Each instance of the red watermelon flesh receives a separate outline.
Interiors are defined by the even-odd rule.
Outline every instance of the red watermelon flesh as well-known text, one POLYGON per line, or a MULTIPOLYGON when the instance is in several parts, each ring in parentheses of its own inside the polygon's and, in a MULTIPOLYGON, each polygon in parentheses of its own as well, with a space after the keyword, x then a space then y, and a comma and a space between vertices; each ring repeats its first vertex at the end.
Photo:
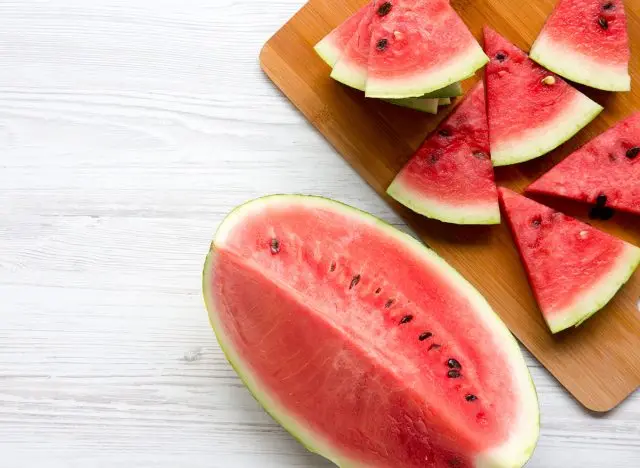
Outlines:
POLYGON ((219 228, 205 267, 204 283, 205 297, 214 329, 227 356, 254 395, 273 416, 309 448, 342 466, 389 468, 509 467, 522 465, 530 457, 538 434, 538 414, 536 396, 516 342, 477 291, 437 256, 414 239, 361 212, 329 200, 297 196, 274 196, 252 202, 234 211, 219 228))
POLYGON ((417 97, 442 88, 471 76, 487 62, 487 58, 473 36, 447 0, 395 0, 383 3, 392 5, 384 15, 375 15, 379 17, 372 23, 366 86, 366 97, 387 98, 417 97))
POLYGON ((334 67, 352 38, 358 30, 359 25, 370 10, 373 2, 364 6, 343 23, 335 29, 318 43, 315 47, 316 51, 330 67, 334 67))
POLYGON ((640 214, 640 113, 636 113, 579 149, 529 187, 527 192, 556 196, 593 204, 600 204, 623 211, 640 214))
POLYGON ((493 30, 485 27, 485 50, 491 60, 486 70, 487 99, 492 158, 496 166, 513 164, 537 158, 554 149, 569 139, 590 122, 602 111, 602 107, 595 103, 557 76, 541 67, 529 59, 526 54, 493 30))
POLYGON ((552 332, 556 333, 580 324, 604 307, 631 276, 640 262, 640 249, 588 225, 504 188, 499 188, 501 200, 533 290, 543 315, 552 332))
POLYGON ((428 217, 459 224, 500 224, 500 214, 497 190, 489 150, 489 140, 486 113, 484 85, 480 82, 454 111, 422 145, 415 155, 401 171, 388 189, 388 194, 401 203, 415 211, 428 217))
POLYGON ((560 0, 531 49, 531 58, 547 68, 573 81, 597 88, 612 91, 629 91, 631 82, 629 72, 630 51, 625 10, 623 0, 560 0))

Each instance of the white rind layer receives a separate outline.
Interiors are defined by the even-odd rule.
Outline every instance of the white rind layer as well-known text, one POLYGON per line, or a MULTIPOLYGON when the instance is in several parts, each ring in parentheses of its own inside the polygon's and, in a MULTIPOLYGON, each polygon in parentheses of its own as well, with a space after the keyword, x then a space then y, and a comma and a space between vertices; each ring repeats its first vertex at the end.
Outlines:
POLYGON ((345 58, 338 60, 333 69, 330 77, 343 84, 358 90, 363 91, 365 90, 367 81, 367 67, 349 63, 345 58))
POLYGON ((609 303, 623 285, 628 281, 640 264, 640 249, 632 245, 628 244, 609 273, 587 292, 581 295, 577 301, 564 309, 555 313, 553 318, 547 319, 547 323, 554 334, 575 326, 579 326, 609 303))
POLYGON ((557 41, 553 41, 548 35, 543 33, 538 38, 532 47, 529 57, 546 68, 574 82, 583 84, 590 87, 608 91, 631 91, 631 80, 627 66, 611 66, 598 62, 591 57, 586 56, 557 41))
POLYGON ((397 179, 388 187, 387 194, 403 205, 409 208, 413 211, 426 217, 439 220, 443 222, 462 225, 489 225, 500 224, 501 216, 497 194, 494 202, 482 205, 480 204, 473 204, 457 206, 441 203, 434 199, 428 198, 406 189, 401 180, 397 179))
POLYGON ((324 437, 312 432, 288 413, 274 398, 265 391, 263 386, 241 359, 223 332, 210 290, 212 270, 211 265, 217 249, 223 247, 228 236, 245 218, 261 212, 266 208, 279 205, 290 206, 300 205, 331 210, 355 217, 361 222, 381 231, 400 242, 414 253, 417 261, 422 261, 434 268, 469 300, 485 323, 494 333, 498 342, 504 343, 505 354, 508 358, 514 380, 514 395, 520 399, 518 419, 514 423, 509 439, 502 444, 479 455, 475 461, 475 468, 504 468, 521 467, 531 458, 539 436, 539 409, 535 389, 518 344, 514 338, 492 309, 484 297, 466 280, 440 257, 411 236, 401 232, 375 217, 354 208, 324 198, 289 195, 276 195, 255 200, 239 207, 226 217, 217 232, 205 266, 203 278, 203 291, 211 322, 220 344, 228 359, 252 393, 270 415, 311 451, 319 454, 343 468, 370 468, 357 463, 334 448, 324 437))
POLYGON ((572 103, 562 112, 543 126, 531 129, 516 136, 512 139, 498 142, 492 142, 491 153, 494 166, 503 166, 515 164, 531 160, 548 153, 567 141, 593 120, 604 108, 581 93, 576 93, 572 103))
POLYGON ((333 39, 332 35, 328 35, 315 46, 314 49, 316 52, 329 66, 333 68, 340 58, 342 51, 339 47, 337 47, 333 39))
POLYGON ((366 96, 372 98, 394 98, 399 99, 411 97, 419 97, 446 87, 452 84, 463 80, 471 76, 488 62, 488 58, 478 44, 474 42, 465 52, 457 55, 441 66, 432 69, 426 72, 400 78, 387 78, 365 77, 366 87, 366 96))

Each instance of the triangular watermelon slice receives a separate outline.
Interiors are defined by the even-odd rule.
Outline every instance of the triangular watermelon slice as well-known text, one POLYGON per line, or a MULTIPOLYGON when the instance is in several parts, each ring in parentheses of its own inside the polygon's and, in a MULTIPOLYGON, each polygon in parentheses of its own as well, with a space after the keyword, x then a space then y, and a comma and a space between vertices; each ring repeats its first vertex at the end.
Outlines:
POLYGON ((546 322, 554 334, 573 326, 578 326, 605 306, 629 279, 640 263, 640 249, 619 239, 615 238, 588 225, 504 188, 499 188, 501 200, 534 293, 546 322))
POLYGON ((556 148, 571 138, 597 116, 604 109, 569 85, 559 77, 541 67, 528 58, 526 54, 493 30, 485 26, 485 50, 491 59, 486 71, 487 99, 492 158, 495 166, 515 164, 539 157, 556 148))
POLYGON ((366 86, 366 96, 378 98, 398 98, 417 97, 442 88, 471 76, 487 62, 487 58, 473 36, 447 0, 396 0, 383 2, 378 0, 374 21, 371 26, 369 55, 366 86))
POLYGON ((499 224, 500 214, 497 191, 489 151, 489 144, 484 87, 480 82, 435 132, 428 137, 415 155, 402 170, 388 189, 388 194, 402 204, 423 215, 446 222, 460 224, 499 224))
POLYGON ((366 5, 359 10, 348 19, 321 40, 314 48, 318 54, 332 69, 342 56, 343 51, 357 31, 360 24, 372 7, 372 3, 366 5))
POLYGON ((640 113, 636 113, 599 136, 571 155, 528 188, 527 192, 556 196, 599 205, 633 213, 640 214, 640 113))
POLYGON ((570 80, 600 89, 612 91, 629 91, 631 86, 629 71, 630 51, 625 10, 623 0, 560 0, 539 36, 531 49, 531 58, 542 65, 570 80))

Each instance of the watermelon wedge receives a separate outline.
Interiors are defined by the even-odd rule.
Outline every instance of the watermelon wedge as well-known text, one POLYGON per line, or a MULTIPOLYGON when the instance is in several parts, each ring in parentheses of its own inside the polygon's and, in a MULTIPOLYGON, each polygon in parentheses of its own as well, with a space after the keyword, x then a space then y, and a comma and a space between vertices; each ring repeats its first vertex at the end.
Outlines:
POLYGON ((360 24, 363 19, 371 9, 371 4, 367 4, 359 10, 343 23, 335 29, 318 43, 314 48, 318 54, 332 69, 342 56, 343 51, 347 46, 351 39, 356 33, 360 24))
POLYGON ((581 324, 604 307, 630 278, 640 263, 640 249, 588 225, 504 188, 499 188, 501 200, 533 290, 543 315, 551 331, 556 333, 581 324))
POLYGON ((511 165, 537 158, 556 148, 571 138, 590 122, 604 109, 600 106, 573 88, 560 78, 531 61, 526 54, 490 28, 485 27, 485 51, 492 58, 486 70, 487 99, 492 158, 495 166, 511 165))
POLYGON ((493 168, 489 153, 489 139, 486 115, 484 84, 479 83, 468 96, 422 145, 416 154, 407 164, 392 183, 387 192, 393 198, 416 212, 428 217, 451 223, 462 224, 500 224, 500 213, 497 190, 494 180, 493 168))
MULTIPOLYGON (((397 0, 381 3, 392 5, 385 9, 385 15, 376 14, 370 29, 370 41, 366 85, 366 96, 377 98, 403 98, 421 96, 472 76, 480 68, 486 64, 488 60, 473 36, 447 0, 397 0)), ((360 75, 354 71, 353 75, 360 75)))
POLYGON ((561 197, 588 203, 601 205, 640 215, 640 113, 636 113, 579 149, 529 187, 527 192, 561 197))
POLYGON ((426 94, 421 97, 426 98, 451 98, 458 97, 463 95, 463 91, 461 83, 457 82, 444 88, 426 94))
POLYGON ((431 114, 437 114, 440 103, 440 99, 434 98, 408 98, 406 99, 386 99, 383 101, 402 107, 408 108, 419 111, 431 114))
POLYGON ((572 81, 603 90, 614 91, 628 91, 632 88, 629 72, 630 51, 625 10, 623 0, 560 0, 531 49, 531 58, 545 67, 572 81))
POLYGON ((537 397, 518 345, 483 297, 436 254, 411 237, 360 211, 326 199, 298 196, 273 196, 251 202, 230 213, 217 232, 204 268, 204 296, 219 343, 243 381, 268 412, 307 447, 343 467, 364 468, 484 467, 509 468, 523 465, 532 454, 540 430, 537 397))

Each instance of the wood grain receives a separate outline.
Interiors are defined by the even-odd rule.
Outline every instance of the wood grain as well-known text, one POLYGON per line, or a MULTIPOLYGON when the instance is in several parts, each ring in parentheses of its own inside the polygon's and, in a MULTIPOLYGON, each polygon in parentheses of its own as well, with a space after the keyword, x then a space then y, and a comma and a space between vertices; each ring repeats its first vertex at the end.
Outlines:
MULTIPOLYGON (((358 177, 260 71, 256 57, 267 38, 301 7, 303 0, 93 0, 0 0, 0 454, 1 468, 327 468, 332 465, 309 453, 266 415, 242 385, 216 344, 200 295, 200 269, 214 231, 226 213, 245 200, 271 193, 308 193, 331 197, 362 208, 407 230, 399 216, 358 177)), ((615 411, 595 418, 578 406, 537 361, 526 354, 539 393, 542 412, 542 435, 530 468, 626 468, 640 466, 640 396, 638 392, 615 411)))
MULTIPOLYGON (((409 224, 427 244, 431 246, 480 289, 517 337, 583 405, 596 412, 609 411, 640 386, 640 316, 638 309, 640 294, 640 275, 635 275, 606 308, 580 328, 555 336, 548 331, 535 302, 507 227, 473 227, 448 225, 421 217, 400 206, 385 195, 386 188, 428 132, 434 128, 439 119, 363 98, 362 94, 347 88, 330 79, 328 67, 318 58, 311 47, 365 1, 312 0, 266 44, 261 55, 261 63, 267 74, 356 170, 409 224)), ((478 37, 483 25, 489 24, 527 51, 555 2, 551 0, 530 1, 458 0, 451 3, 478 37)), ((498 168, 496 175, 499 184, 521 190, 573 150, 640 106, 640 65, 636 54, 633 64, 633 92, 615 95, 592 91, 585 92, 606 106, 606 112, 577 137, 549 156, 514 167, 498 168)), ((613 223, 596 223, 604 229, 640 246, 640 219, 619 214, 613 223)), ((629 1, 627 7, 632 44, 640 44, 640 3, 629 1)), ((555 207, 579 216, 587 213, 588 207, 555 203, 555 207)), ((466 83, 467 89, 476 79, 466 83)))

